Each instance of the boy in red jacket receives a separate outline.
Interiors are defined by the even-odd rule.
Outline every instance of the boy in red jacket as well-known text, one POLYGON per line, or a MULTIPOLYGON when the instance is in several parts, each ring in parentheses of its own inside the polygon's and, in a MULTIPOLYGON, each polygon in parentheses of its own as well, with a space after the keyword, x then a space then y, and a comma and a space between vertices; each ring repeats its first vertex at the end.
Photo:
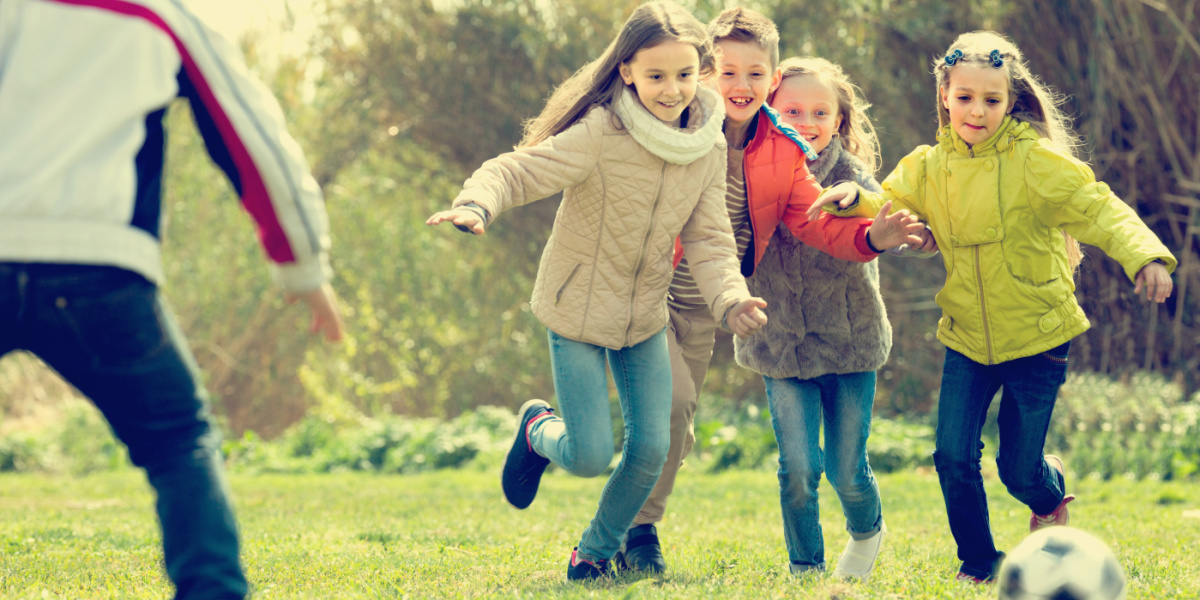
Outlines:
MULTIPOLYGON (((714 85, 724 98, 726 114, 724 132, 728 145, 728 158, 726 202, 744 276, 752 275, 778 225, 782 223, 800 240, 837 258, 867 262, 884 250, 907 243, 922 244, 916 233, 925 227, 906 213, 890 215, 883 211, 876 219, 834 219, 827 215, 810 223, 804 213, 822 191, 805 164, 817 156, 795 130, 784 124, 764 102, 780 83, 778 33, 774 23, 759 12, 739 7, 725 10, 708 26, 709 35, 720 51, 714 85)), ((712 355, 717 325, 698 290, 678 241, 675 254, 677 267, 667 296, 670 318, 668 341, 671 358, 673 388, 670 449, 658 483, 627 533, 616 563, 624 568, 657 572, 666 568, 654 523, 661 520, 678 471, 694 442, 693 423, 698 397, 712 355)))

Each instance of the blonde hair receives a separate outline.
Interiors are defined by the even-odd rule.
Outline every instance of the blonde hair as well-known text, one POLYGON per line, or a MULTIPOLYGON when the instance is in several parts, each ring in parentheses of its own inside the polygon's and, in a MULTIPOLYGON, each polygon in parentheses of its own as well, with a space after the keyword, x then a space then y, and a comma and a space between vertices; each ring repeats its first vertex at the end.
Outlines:
POLYGON ((669 1, 656 1, 639 6, 627 20, 616 37, 599 58, 586 65, 555 89, 541 113, 536 117, 526 122, 524 136, 518 146, 535 145, 573 125, 596 105, 610 106, 625 84, 619 74, 619 67, 632 59, 638 51, 670 41, 677 41, 694 45, 699 56, 700 72, 696 75, 703 79, 712 73, 715 68, 712 46, 703 25, 679 5, 669 1))
MULTIPOLYGON (((837 97, 838 109, 841 120, 837 133, 840 138, 843 149, 859 159, 873 175, 878 169, 880 161, 880 147, 876 131, 866 112, 871 106, 865 99, 860 88, 853 84, 840 66, 825 59, 814 57, 791 57, 781 62, 782 79, 794 76, 808 75, 815 77, 833 91, 837 97)), ((770 99, 774 100, 774 92, 770 99)))
POLYGON ((734 7, 723 11, 708 24, 708 35, 713 43, 728 40, 755 43, 769 54, 771 67, 775 68, 779 62, 779 36, 777 28, 773 21, 758 11, 742 7, 734 7))
MULTIPOLYGON (((954 68, 965 63, 993 66, 992 52, 996 51, 1003 64, 997 68, 1007 75, 1009 98, 1009 113, 1015 120, 1027 123, 1041 136, 1072 157, 1076 157, 1080 141, 1072 129, 1070 119, 1061 108, 1065 98, 1056 92, 1030 72, 1023 55, 1014 43, 999 33, 988 31, 976 31, 962 34, 952 43, 944 56, 935 59, 933 69, 937 86, 937 108, 940 128, 950 124, 949 110, 941 102, 942 90, 947 88, 954 68), (945 59, 960 51, 961 55, 952 65, 945 59)), ((1082 260, 1083 254, 1079 242, 1063 231, 1070 270, 1075 272, 1082 260)))

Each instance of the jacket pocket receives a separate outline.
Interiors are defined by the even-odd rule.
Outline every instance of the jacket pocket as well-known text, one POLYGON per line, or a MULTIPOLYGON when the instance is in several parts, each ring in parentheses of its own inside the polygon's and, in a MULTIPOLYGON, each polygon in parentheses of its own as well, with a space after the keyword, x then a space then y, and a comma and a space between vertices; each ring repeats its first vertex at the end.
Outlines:
POLYGON ((555 305, 558 305, 561 300, 564 293, 569 285, 576 276, 582 267, 582 263, 576 263, 556 292, 555 297, 555 305))

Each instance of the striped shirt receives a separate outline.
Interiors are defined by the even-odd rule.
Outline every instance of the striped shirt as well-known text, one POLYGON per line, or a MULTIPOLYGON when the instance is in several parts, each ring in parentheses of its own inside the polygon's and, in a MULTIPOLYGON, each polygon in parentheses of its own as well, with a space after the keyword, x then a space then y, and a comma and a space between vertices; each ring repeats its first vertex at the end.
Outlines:
MULTIPOLYGON (((745 182, 743 161, 744 149, 730 149, 728 151, 728 166, 726 180, 726 203, 737 247, 737 255, 740 262, 752 240, 752 231, 745 182)), ((675 270, 668 292, 668 305, 679 310, 684 310, 708 307, 691 273, 686 254, 675 270)))

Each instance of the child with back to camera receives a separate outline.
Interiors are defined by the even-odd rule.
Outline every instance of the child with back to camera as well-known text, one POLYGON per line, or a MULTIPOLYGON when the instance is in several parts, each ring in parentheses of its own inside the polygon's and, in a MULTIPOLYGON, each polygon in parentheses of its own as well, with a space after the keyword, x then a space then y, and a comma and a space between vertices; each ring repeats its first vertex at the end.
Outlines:
POLYGON ((749 295, 737 264, 733 237, 724 204, 725 148, 721 134, 724 112, 720 96, 697 83, 713 69, 712 47, 700 22, 673 2, 654 2, 638 7, 600 58, 581 69, 557 89, 516 150, 486 162, 469 179, 450 210, 437 213, 426 222, 433 226, 445 220, 477 234, 501 211, 566 190, 542 257, 530 306, 548 330, 560 418, 543 400, 531 400, 520 408, 516 437, 503 465, 502 488, 509 503, 525 509, 535 497, 544 468, 551 462, 574 474, 591 478, 604 472, 613 457, 613 438, 605 366, 606 357, 619 393, 625 425, 623 455, 600 497, 597 512, 568 561, 568 580, 592 579, 609 574, 611 557, 658 478, 667 455, 671 401, 671 371, 666 339, 666 295, 672 272, 672 254, 677 236, 693 258, 693 270, 708 312, 738 335, 747 335, 766 321, 762 301, 749 295))
MULTIPOLYGON (((919 239, 911 233, 925 229, 909 215, 880 213, 885 218, 845 220, 830 217, 811 224, 805 217, 806 208, 819 196, 821 188, 805 166, 809 145, 764 103, 779 84, 778 32, 773 22, 760 12, 736 6, 721 12, 708 26, 708 34, 719 55, 714 85, 724 99, 725 117, 723 130, 727 149, 725 205, 733 229, 743 276, 751 276, 780 223, 806 243, 842 259, 864 262, 874 260, 879 251, 919 239)), ((670 447, 662 475, 625 538, 617 563, 632 570, 659 572, 666 568, 656 525, 663 519, 677 474, 694 443, 693 421, 703 383, 716 344, 715 332, 719 324, 707 307, 694 279, 691 250, 677 244, 675 260, 677 265, 668 293, 669 327, 667 340, 671 358, 672 392, 670 447)))
POLYGON ((1003 387, 998 421, 1000 438, 997 460, 1000 478, 1011 494, 1031 508, 1030 530, 1068 523, 1065 466, 1059 457, 1043 454, 1045 438, 1059 388, 1065 379, 1069 342, 1091 325, 1075 299, 1073 276, 1082 256, 1076 239, 1098 247, 1120 263, 1139 294, 1144 289, 1148 300, 1162 303, 1170 293, 1176 260, 1129 206, 1122 201, 1073 153, 1075 139, 1059 106, 1061 99, 1030 73, 1017 46, 994 32, 974 32, 961 35, 935 63, 939 122, 938 145, 917 147, 884 181, 882 194, 851 185, 839 185, 822 196, 809 214, 812 218, 826 205, 838 202, 838 212, 856 214, 890 201, 917 214, 930 225, 947 269, 947 281, 935 299, 943 310, 937 336, 947 347, 939 400, 934 459, 961 565, 955 579, 975 583, 992 582, 1004 555, 994 545, 980 469, 982 428, 992 396, 1003 387))
MULTIPOLYGON (((818 485, 824 471, 841 502, 849 538, 834 573, 839 578, 869 579, 886 533, 879 491, 868 462, 866 448, 875 391, 876 371, 886 362, 891 345, 891 330, 880 292, 877 260, 864 263, 835 258, 805 244, 780 225, 748 286, 772 306, 772 318, 753 338, 734 340, 737 363, 763 375, 774 429, 780 452, 778 473, 785 540, 792 574, 825 570, 823 534, 819 518, 818 485), (825 426, 825 449, 819 444, 822 418, 825 426)), ((878 142, 865 109, 869 106, 839 66, 818 57, 791 58, 781 62, 782 80, 769 103, 819 154, 807 167, 820 185, 827 186, 840 181, 853 181, 871 191, 882 191, 872 175, 877 164, 878 142)), ((935 255, 932 237, 924 228, 923 247, 906 253, 926 257, 935 255)))

